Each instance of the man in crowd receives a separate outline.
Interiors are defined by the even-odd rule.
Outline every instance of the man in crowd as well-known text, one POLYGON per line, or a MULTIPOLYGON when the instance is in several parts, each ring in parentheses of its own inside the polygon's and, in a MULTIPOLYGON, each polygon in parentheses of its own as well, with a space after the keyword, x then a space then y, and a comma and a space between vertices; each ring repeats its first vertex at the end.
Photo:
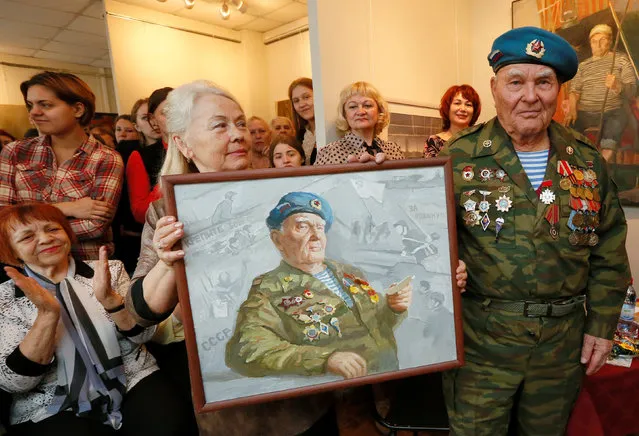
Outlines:
POLYGON ((269 150, 272 134, 268 124, 265 120, 259 117, 253 116, 248 121, 248 127, 252 140, 252 144, 250 153, 251 167, 253 169, 267 168, 270 166, 269 157, 269 150))
POLYGON ((611 52, 612 36, 612 28, 605 24, 599 24, 590 29, 589 40, 592 52, 592 56, 579 64, 577 73, 570 83, 569 104, 569 111, 564 121, 568 125, 574 124, 574 129, 582 133, 591 128, 599 128, 601 120, 601 112, 604 111, 600 137, 600 142, 604 159, 609 160, 618 146, 628 121, 625 106, 630 98, 634 97, 636 90, 636 83, 630 59, 624 54, 619 52, 615 53, 611 52))
POLYGON ((526 27, 508 31, 495 40, 488 61, 496 75, 490 80, 497 116, 486 123, 472 127, 451 142, 441 153, 452 157, 457 208, 459 254, 468 264, 468 281, 463 305, 465 366, 444 374, 444 390, 453 435, 506 435, 512 408, 517 410, 519 434, 562 435, 585 373, 594 374, 605 362, 630 276, 625 244, 627 224, 602 156, 582 135, 553 122, 560 85, 574 76, 578 66, 576 53, 563 38, 538 28, 526 27))
POLYGON ((277 135, 284 136, 288 136, 295 139, 296 133, 292 122, 289 118, 282 116, 277 116, 271 120, 271 130, 277 135))
POLYGON ((282 262, 277 268, 258 277, 254 280, 246 300, 239 309, 234 335, 227 344, 226 361, 228 366, 243 375, 255 377, 278 374, 318 375, 328 372, 342 376, 347 379, 398 369, 397 347, 393 330, 405 316, 411 301, 412 287, 410 283, 392 294, 380 295, 373 289, 359 270, 352 266, 325 259, 326 235, 333 222, 333 212, 328 202, 318 195, 306 192, 292 192, 282 197, 266 220, 272 241, 282 257, 282 262))

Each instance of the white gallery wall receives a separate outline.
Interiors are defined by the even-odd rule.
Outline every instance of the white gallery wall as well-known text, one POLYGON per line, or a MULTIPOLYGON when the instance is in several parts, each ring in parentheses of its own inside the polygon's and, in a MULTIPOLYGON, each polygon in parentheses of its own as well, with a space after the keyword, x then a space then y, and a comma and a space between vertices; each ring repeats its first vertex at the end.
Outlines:
POLYGON ((276 101, 286 99, 288 84, 301 75, 310 75, 310 54, 307 32, 266 45, 263 41, 264 34, 251 31, 235 31, 110 0, 105 0, 109 40, 118 105, 120 111, 128 112, 136 99, 148 96, 155 89, 167 86, 175 87, 193 80, 202 79, 210 80, 227 89, 238 98, 247 114, 270 118, 276 115, 276 101), (215 35, 221 38, 216 38, 206 35, 215 35))
POLYGON ((19 87, 21 83, 36 74, 45 70, 63 71, 75 74, 88 84, 96 96, 96 111, 101 112, 116 112, 116 107, 113 83, 110 70, 108 69, 56 61, 49 59, 42 59, 4 54, 0 54, 0 105, 17 105, 24 106, 24 101, 19 87))

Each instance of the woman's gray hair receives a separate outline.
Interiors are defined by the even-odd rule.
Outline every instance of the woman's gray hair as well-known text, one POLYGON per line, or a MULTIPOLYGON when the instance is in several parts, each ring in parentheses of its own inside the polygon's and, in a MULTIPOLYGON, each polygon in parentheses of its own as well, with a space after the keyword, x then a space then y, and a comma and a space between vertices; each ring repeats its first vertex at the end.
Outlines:
POLYGON ((188 144, 188 128, 191 123, 192 113, 198 99, 205 95, 218 95, 229 99, 236 103, 243 112, 241 106, 235 97, 227 91, 214 83, 206 80, 198 80, 177 87, 168 94, 164 111, 166 118, 166 125, 169 138, 167 153, 158 177, 168 175, 185 174, 197 172, 195 166, 186 159, 177 146, 174 139, 175 134, 188 144))

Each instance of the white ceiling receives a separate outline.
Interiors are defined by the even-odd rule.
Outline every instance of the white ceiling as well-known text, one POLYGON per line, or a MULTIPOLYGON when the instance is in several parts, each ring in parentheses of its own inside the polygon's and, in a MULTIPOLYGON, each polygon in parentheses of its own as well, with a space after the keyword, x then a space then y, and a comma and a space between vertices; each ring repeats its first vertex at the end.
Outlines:
POLYGON ((250 30, 260 32, 265 32, 307 16, 307 0, 244 0, 247 6, 247 11, 243 14, 239 12, 230 0, 225 1, 232 12, 228 20, 222 20, 219 10, 223 0, 196 0, 193 8, 189 10, 184 7, 184 0, 166 0, 162 2, 155 0, 116 0, 121 2, 146 8, 235 30, 250 30))
MULTIPOLYGON (((106 68, 110 67, 103 2, 99 0, 0 0, 0 53, 47 59, 106 68)), ((245 14, 241 14, 229 0, 231 14, 229 20, 222 20, 219 13, 222 0, 196 0, 195 6, 191 10, 184 8, 184 0, 168 0, 161 2, 154 0, 118 0, 118 1, 235 30, 249 30, 264 32, 307 16, 306 0, 245 0, 248 8, 245 14)))
POLYGON ((101 0, 0 0, 0 53, 55 60, 102 67, 110 67, 105 24, 103 16, 103 6, 101 0))

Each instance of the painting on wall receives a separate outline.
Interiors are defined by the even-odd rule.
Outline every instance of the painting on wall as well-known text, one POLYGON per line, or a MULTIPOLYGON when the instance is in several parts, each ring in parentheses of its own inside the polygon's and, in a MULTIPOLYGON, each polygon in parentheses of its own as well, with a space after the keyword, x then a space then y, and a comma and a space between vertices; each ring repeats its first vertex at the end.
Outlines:
POLYGON ((162 178, 169 213, 185 224, 182 246, 186 253, 184 262, 178 266, 178 290, 183 313, 195 408, 199 412, 269 401, 448 369, 463 364, 460 298, 453 273, 458 263, 451 167, 446 159, 387 162, 382 165, 344 165, 185 175, 162 178))
POLYGON ((619 195, 623 205, 639 206, 639 103, 637 62, 639 54, 639 2, 631 0, 618 0, 610 2, 602 0, 521 0, 513 2, 513 26, 528 25, 536 21, 538 25, 563 37, 575 48, 579 61, 579 69, 576 77, 563 85, 555 119, 585 135, 598 147, 609 164, 610 171, 619 189, 619 195))

